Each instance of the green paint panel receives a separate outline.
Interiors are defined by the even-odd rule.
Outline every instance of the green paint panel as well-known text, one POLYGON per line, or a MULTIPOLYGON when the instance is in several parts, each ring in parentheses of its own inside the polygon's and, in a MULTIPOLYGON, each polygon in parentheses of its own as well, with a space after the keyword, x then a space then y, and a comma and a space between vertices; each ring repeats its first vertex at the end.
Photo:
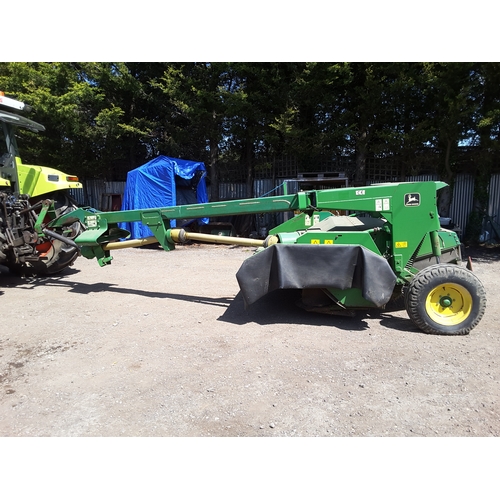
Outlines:
POLYGON ((319 244, 323 245, 327 244, 346 245, 360 245, 372 251, 378 255, 382 255, 381 254, 373 239, 369 233, 364 231, 362 232, 355 232, 357 231, 338 233, 340 232, 323 232, 310 231, 300 236, 295 243, 300 244, 319 244))
POLYGON ((313 212, 312 215, 304 213, 300 213, 291 218, 280 225, 270 230, 268 234, 274 235, 280 233, 284 233, 297 231, 302 230, 307 230, 315 224, 324 220, 332 215, 328 210, 323 212, 313 212))
POLYGON ((331 289, 327 290, 344 306, 348 308, 354 308, 358 307, 365 308, 376 308, 377 306, 370 301, 368 301, 362 297, 362 293, 360 289, 356 288, 352 288, 347 290, 331 289))

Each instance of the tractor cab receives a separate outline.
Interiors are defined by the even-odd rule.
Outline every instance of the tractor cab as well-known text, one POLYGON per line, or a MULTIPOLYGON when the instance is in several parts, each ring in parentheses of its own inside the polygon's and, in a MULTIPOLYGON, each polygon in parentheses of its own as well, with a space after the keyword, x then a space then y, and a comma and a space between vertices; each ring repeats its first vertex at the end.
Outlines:
POLYGON ((6 179, 10 182, 13 191, 22 194, 28 194, 31 198, 74 188, 81 189, 82 185, 76 176, 66 174, 60 171, 47 167, 26 164, 22 162, 16 138, 17 128, 23 128, 36 133, 46 131, 44 126, 22 115, 21 112, 31 112, 31 107, 20 101, 8 97, 0 91, 0 177, 6 179))

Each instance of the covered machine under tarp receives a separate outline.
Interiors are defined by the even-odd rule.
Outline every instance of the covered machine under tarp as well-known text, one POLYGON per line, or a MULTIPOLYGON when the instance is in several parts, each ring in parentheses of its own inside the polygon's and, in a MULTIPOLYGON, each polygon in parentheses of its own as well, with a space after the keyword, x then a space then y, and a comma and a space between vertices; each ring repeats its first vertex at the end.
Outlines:
MULTIPOLYGON (((160 156, 131 171, 127 175, 127 180, 121 210, 130 210, 202 203, 208 203, 208 197, 205 179, 206 171, 204 163, 163 156, 160 156)), ((149 237, 153 235, 150 229, 139 222, 119 223, 120 228, 130 231, 132 239, 149 237)), ((170 220, 171 227, 179 227, 189 224, 193 220, 170 220)), ((208 218, 197 219, 199 224, 205 224, 209 222, 208 218)))

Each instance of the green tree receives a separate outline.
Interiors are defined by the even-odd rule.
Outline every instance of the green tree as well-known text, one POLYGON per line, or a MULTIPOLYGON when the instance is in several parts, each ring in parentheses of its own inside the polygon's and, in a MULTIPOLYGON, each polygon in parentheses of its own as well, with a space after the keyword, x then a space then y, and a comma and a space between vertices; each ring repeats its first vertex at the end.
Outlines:
POLYGON ((231 63, 231 69, 233 76, 231 89, 226 95, 226 110, 227 116, 226 125, 227 139, 233 153, 237 154, 246 173, 247 195, 250 198, 253 194, 254 171, 259 159, 261 165, 269 166, 269 161, 276 153, 283 153, 287 151, 287 137, 291 129, 289 120, 294 116, 293 105, 291 98, 291 88, 296 76, 296 65, 292 63, 231 63))
POLYGON ((227 115, 225 97, 230 90, 232 76, 228 63, 176 63, 167 65, 162 74, 153 80, 153 85, 162 92, 165 101, 170 111, 167 127, 169 142, 164 144, 165 149, 172 151, 176 155, 207 162, 210 175, 211 189, 213 199, 217 199, 219 178, 218 171, 218 164, 224 141, 224 124, 227 115))
MULTIPOLYGON (((478 75, 472 63, 428 63, 423 66, 426 77, 426 107, 429 119, 432 135, 429 139, 433 146, 439 150, 441 159, 439 171, 441 179, 451 186, 458 172, 457 163, 457 156, 460 143, 470 140, 474 133, 475 119, 478 110, 477 81, 478 75)), ((439 204, 439 211, 442 216, 448 216, 452 193, 452 188, 448 187, 440 191, 439 204)))
MULTIPOLYGON (((118 63, 14 63, 0 63, 0 89, 36 108, 32 118, 46 125, 47 132, 39 135, 20 129, 22 154, 25 161, 48 165, 89 178, 124 179, 127 172, 159 154, 203 161, 208 165, 214 200, 217 196, 220 166, 235 162, 247 184, 247 194, 251 195, 256 168, 273 175, 270 167, 275 156, 288 155, 298 157, 303 169, 314 169, 321 157, 356 156, 355 181, 360 184, 366 183, 366 162, 369 157, 399 157, 403 165, 401 176, 418 173, 422 151, 438 151, 440 176, 450 184, 460 170, 459 154, 465 144, 475 147, 476 157, 466 168, 485 184, 498 161, 500 128, 500 67, 498 63, 308 63, 196 62, 182 63, 138 62, 118 63)), ((441 209, 444 216, 451 197, 445 192, 441 209)), ((429 170, 438 162, 431 157, 429 170)))
POLYGON ((33 106, 34 110, 33 118, 46 126, 46 133, 36 135, 24 130, 18 132, 24 137, 21 146, 25 161, 52 166, 67 171, 74 172, 83 177, 112 178, 119 172, 126 171, 136 166, 137 156, 142 158, 146 155, 145 146, 138 156, 133 154, 135 148, 141 145, 141 140, 150 134, 150 123, 139 114, 143 107, 140 101, 142 94, 138 80, 131 75, 125 63, 1 63, 0 68, 0 86, 4 91, 33 106))
POLYGON ((350 153, 350 147, 348 135, 349 130, 344 122, 343 117, 346 111, 346 88, 350 75, 349 65, 345 63, 334 64, 326 63, 307 63, 303 65, 297 65, 296 74, 291 86, 291 104, 288 113, 293 118, 292 127, 288 134, 291 139, 289 143, 289 153, 299 155, 302 164, 306 167, 312 163, 314 169, 314 163, 322 157, 350 153))

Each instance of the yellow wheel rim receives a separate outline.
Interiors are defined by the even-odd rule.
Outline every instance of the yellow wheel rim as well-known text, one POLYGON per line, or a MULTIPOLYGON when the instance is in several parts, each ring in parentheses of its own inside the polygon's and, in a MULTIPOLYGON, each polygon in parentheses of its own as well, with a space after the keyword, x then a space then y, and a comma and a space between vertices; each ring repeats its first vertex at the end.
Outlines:
POLYGON ((467 289, 460 285, 452 283, 446 283, 434 288, 427 296, 425 307, 427 313, 432 320, 441 325, 456 325, 461 323, 467 319, 471 312, 473 303, 472 297, 470 293, 467 289))

